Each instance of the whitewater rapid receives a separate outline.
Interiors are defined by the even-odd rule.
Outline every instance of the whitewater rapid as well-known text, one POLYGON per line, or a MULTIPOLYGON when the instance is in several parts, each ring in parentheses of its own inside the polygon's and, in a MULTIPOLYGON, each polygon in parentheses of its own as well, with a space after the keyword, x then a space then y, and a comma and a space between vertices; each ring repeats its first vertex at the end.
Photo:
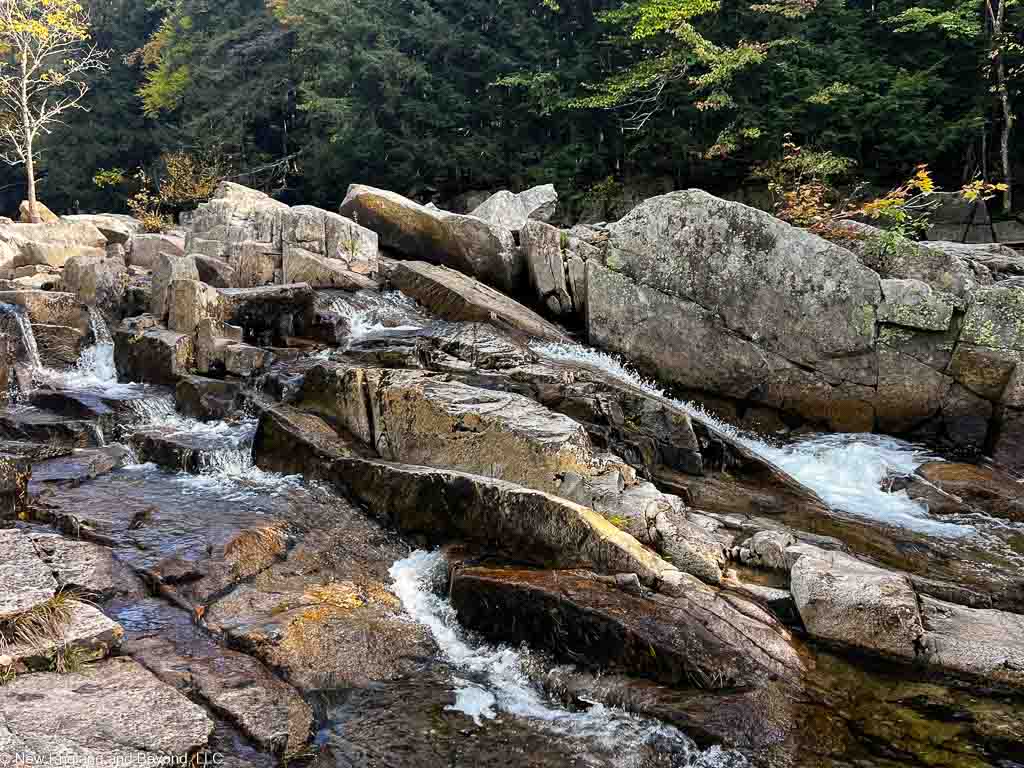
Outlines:
POLYGON ((697 404, 673 398, 654 382, 644 378, 615 356, 577 345, 550 343, 537 343, 531 346, 535 353, 554 361, 596 369, 668 402, 740 443, 757 455, 771 462, 814 491, 831 506, 848 514, 934 536, 956 538, 974 535, 974 526, 942 521, 931 516, 926 507, 910 498, 905 491, 889 492, 884 487, 886 477, 911 475, 920 465, 938 458, 921 447, 892 437, 863 433, 817 435, 783 445, 773 443, 770 439, 744 432, 712 415, 697 404))

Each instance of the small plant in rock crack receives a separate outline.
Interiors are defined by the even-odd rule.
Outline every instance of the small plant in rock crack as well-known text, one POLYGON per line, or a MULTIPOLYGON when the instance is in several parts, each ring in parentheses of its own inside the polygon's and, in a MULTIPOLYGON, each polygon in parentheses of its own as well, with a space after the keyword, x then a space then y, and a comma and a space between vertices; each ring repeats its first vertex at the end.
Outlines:
POLYGON ((60 674, 74 674, 82 671, 85 665, 90 659, 90 653, 85 649, 78 646, 71 646, 64 644, 55 651, 51 659, 50 670, 60 674))
POLYGON ((10 684, 16 678, 16 674, 13 663, 13 659, 9 657, 0 656, 0 687, 10 684))

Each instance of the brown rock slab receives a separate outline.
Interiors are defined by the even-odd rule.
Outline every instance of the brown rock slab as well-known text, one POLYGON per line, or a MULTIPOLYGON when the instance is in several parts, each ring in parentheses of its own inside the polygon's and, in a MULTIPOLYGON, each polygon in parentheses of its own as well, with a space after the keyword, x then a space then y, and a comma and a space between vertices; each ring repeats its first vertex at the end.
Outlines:
POLYGON ((936 461, 924 464, 917 469, 916 473, 945 492, 961 499, 963 503, 990 515, 1016 521, 1024 521, 1024 484, 996 468, 977 465, 936 461))

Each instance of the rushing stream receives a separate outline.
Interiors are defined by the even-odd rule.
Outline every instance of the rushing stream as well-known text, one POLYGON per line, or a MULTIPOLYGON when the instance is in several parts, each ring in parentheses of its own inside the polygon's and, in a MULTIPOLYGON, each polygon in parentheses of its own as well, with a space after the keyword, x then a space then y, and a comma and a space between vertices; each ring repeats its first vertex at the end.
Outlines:
POLYGON ((527 650, 487 644, 475 639, 459 625, 455 611, 445 598, 438 593, 437 585, 445 579, 445 559, 441 553, 419 550, 393 565, 390 572, 394 580, 394 589, 409 616, 428 627, 445 658, 456 669, 456 702, 447 709, 463 712, 478 724, 505 715, 522 718, 561 736, 584 744, 601 755, 615 757, 615 764, 628 768, 642 765, 651 751, 671 756, 671 765, 716 768, 748 766, 743 756, 714 747, 702 752, 678 729, 593 702, 585 711, 574 712, 557 705, 540 692, 527 671, 535 661, 527 650))
MULTIPOLYGON (((407 620, 425 629, 436 646, 436 656, 402 679, 379 682, 366 688, 323 691, 316 746, 334 750, 335 765, 417 765, 421 749, 452 749, 451 765, 516 765, 593 768, 742 768, 750 765, 741 753, 715 746, 703 749, 677 727, 593 700, 561 701, 550 684, 567 671, 541 652, 488 642, 462 627, 444 591, 447 564, 442 552, 410 551, 404 543, 388 556, 390 587, 407 620), (388 761, 364 763, 382 734, 388 761), (505 750, 534 757, 506 761, 505 750), (372 726, 381 733, 362 737, 358 730, 372 726)), ((77 366, 63 372, 42 367, 35 352, 32 378, 38 388, 97 395, 119 401, 118 434, 106 436, 130 446, 148 432, 190 447, 188 466, 158 465, 137 454, 121 467, 83 483, 48 483, 38 498, 51 509, 70 511, 94 530, 113 538, 118 559, 135 569, 162 569, 171 561, 197 568, 244 530, 277 525, 291 534, 326 531, 352 509, 330 488, 258 469, 251 454, 258 420, 242 412, 227 420, 203 422, 181 416, 168 389, 117 381, 113 340, 99 313, 90 312, 94 343, 82 351, 77 366)), ((961 519, 939 518, 901 492, 886 491, 887 477, 909 474, 934 455, 914 444, 877 435, 817 435, 784 444, 734 430, 689 402, 671 402, 736 439, 758 455, 775 463, 860 525, 873 524, 911 532, 945 544, 951 553, 970 546, 1009 563, 1019 556, 1009 541, 1024 534, 1023 525, 965 515, 961 519)), ((422 308, 400 294, 361 292, 345 301, 322 297, 327 308, 349 319, 350 344, 384 332, 415 332, 434 321, 422 308)), ((194 628, 188 614, 158 599, 123 599, 111 610, 131 638, 172 631, 197 638, 187 643, 209 643, 209 638, 194 628)), ((596 368, 662 399, 671 397, 609 355, 572 345, 535 344, 536 354, 566 365, 596 368)), ((822 667, 843 680, 849 704, 873 713, 876 700, 888 694, 883 676, 854 678, 851 665, 822 656, 822 667)), ((884 703, 891 718, 917 717, 897 708, 935 694, 892 685, 901 695, 884 703)), ((271 765, 229 728, 237 754, 254 755, 246 765, 271 765)), ((21 331, 31 361, 35 340, 28 319, 21 331)), ((325 358, 345 353, 338 348, 318 354, 325 358)))
POLYGON ((650 394, 667 400, 740 442, 756 454, 772 462, 817 493, 831 506, 853 516, 934 536, 953 539, 977 536, 981 525, 990 524, 1003 527, 1006 521, 983 520, 952 522, 931 516, 926 507, 908 497, 905 491, 889 492, 885 486, 888 477, 908 475, 927 461, 938 460, 936 456, 920 446, 887 436, 871 434, 826 434, 807 437, 784 444, 774 443, 763 437, 743 432, 713 416, 698 405, 673 398, 655 383, 645 379, 612 355, 580 346, 547 343, 533 345, 534 351, 544 357, 564 363, 594 368, 638 387, 650 394))

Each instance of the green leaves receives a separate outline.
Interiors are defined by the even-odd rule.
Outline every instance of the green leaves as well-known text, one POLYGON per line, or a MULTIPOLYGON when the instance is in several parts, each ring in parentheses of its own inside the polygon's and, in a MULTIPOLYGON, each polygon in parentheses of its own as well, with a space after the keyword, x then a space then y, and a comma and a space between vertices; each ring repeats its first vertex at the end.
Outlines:
POLYGON ((981 34, 982 30, 981 18, 977 2, 961 2, 951 9, 940 11, 925 7, 915 7, 909 8, 889 19, 888 23, 899 33, 918 33, 930 30, 938 30, 951 38, 960 39, 971 39, 981 34))

